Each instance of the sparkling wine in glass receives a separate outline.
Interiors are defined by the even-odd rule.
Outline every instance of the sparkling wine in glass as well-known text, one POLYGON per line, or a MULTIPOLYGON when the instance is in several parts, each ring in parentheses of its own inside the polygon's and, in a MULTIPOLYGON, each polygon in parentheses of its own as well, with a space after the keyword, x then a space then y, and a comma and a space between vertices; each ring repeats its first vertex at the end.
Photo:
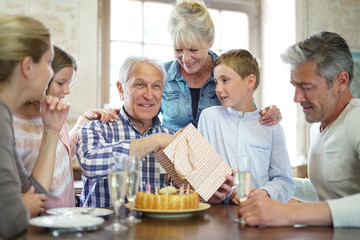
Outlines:
POLYGON ((242 202, 246 200, 250 191, 251 179, 251 175, 250 171, 235 171, 234 176, 234 183, 235 185, 237 190, 237 194, 240 200, 240 202, 242 202))
POLYGON ((127 171, 122 170, 120 169, 114 168, 112 169, 111 169, 108 175, 108 182, 111 199, 114 207, 115 216, 115 220, 114 221, 111 225, 106 228, 111 231, 116 232, 122 231, 127 229, 127 227, 120 223, 120 209, 123 203, 124 203, 124 199, 126 191, 126 177, 127 171))
POLYGON ((126 196, 130 204, 130 212, 129 216, 124 221, 128 224, 135 224, 141 222, 141 219, 135 217, 133 213, 134 204, 136 199, 136 195, 138 191, 140 183, 140 157, 130 156, 126 158, 127 164, 126 184, 127 186, 126 196))
MULTIPOLYGON (((250 191, 251 181, 250 162, 250 158, 247 156, 241 159, 239 164, 236 167, 234 171, 234 183, 236 187, 238 198, 239 196, 240 203, 246 200, 250 191)), ((244 224, 245 223, 243 219, 238 219, 238 218, 233 221, 244 224)))

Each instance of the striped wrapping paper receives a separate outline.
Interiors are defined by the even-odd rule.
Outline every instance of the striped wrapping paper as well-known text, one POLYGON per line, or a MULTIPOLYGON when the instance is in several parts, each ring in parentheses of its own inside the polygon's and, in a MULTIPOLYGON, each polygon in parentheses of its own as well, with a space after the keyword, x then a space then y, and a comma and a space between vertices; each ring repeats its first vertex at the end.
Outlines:
POLYGON ((225 176, 231 173, 231 168, 222 160, 220 156, 211 146, 195 127, 191 123, 184 128, 178 131, 176 139, 165 148, 155 152, 154 155, 157 160, 170 176, 177 186, 186 185, 188 184, 201 196, 203 200, 207 201, 226 180, 225 176))

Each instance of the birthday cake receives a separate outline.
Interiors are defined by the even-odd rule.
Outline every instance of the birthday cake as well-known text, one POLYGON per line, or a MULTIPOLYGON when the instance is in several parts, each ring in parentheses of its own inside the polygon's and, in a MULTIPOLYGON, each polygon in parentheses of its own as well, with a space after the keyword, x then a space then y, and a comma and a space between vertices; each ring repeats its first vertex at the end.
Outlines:
POLYGON ((143 192, 137 192, 136 198, 135 207, 141 209, 167 210, 176 210, 193 209, 197 209, 199 205, 199 197, 197 193, 191 190, 182 191, 178 189, 178 190, 173 187, 169 186, 159 190, 158 194, 143 192))

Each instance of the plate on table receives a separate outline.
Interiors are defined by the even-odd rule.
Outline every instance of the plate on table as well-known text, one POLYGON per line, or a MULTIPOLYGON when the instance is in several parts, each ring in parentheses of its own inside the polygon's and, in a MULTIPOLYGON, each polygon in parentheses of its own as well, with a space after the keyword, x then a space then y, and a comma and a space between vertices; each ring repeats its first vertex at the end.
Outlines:
POLYGON ((33 218, 29 220, 29 224, 33 225, 34 226, 47 228, 54 229, 82 229, 86 230, 89 229, 93 230, 95 229, 100 225, 104 223, 104 218, 88 215, 84 215, 74 214, 72 215, 60 215, 44 216, 33 218))
MULTIPOLYGON (((206 210, 210 208, 210 204, 200 202, 198 208, 194 209, 174 210, 163 210, 145 209, 133 208, 133 210, 141 212, 145 215, 152 218, 165 219, 175 219, 190 218, 193 214, 193 213, 206 210)), ((125 204, 125 207, 130 209, 130 203, 126 203, 128 204, 125 204)))
MULTIPOLYGON (((48 214, 55 215, 71 215, 75 214, 80 215, 84 213, 81 213, 87 210, 92 209, 94 208, 76 207, 64 207, 62 208, 56 208, 50 209, 46 211, 48 214)), ((96 216, 100 217, 99 216, 103 217, 109 215, 113 213, 113 210, 109 209, 101 208, 95 208, 94 210, 88 213, 85 214, 87 215, 96 216)))

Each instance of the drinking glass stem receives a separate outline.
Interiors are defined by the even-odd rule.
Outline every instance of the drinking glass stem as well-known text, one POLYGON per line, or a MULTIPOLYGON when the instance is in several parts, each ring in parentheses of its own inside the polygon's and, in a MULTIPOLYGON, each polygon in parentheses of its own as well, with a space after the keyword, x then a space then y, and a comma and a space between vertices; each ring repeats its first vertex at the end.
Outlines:
POLYGON ((132 216, 133 216, 133 215, 134 201, 129 201, 130 203, 130 214, 128 215, 132 216))
POLYGON ((114 205, 115 215, 115 221, 113 222, 118 223, 120 223, 120 212, 119 214, 120 208, 116 205, 114 205))

